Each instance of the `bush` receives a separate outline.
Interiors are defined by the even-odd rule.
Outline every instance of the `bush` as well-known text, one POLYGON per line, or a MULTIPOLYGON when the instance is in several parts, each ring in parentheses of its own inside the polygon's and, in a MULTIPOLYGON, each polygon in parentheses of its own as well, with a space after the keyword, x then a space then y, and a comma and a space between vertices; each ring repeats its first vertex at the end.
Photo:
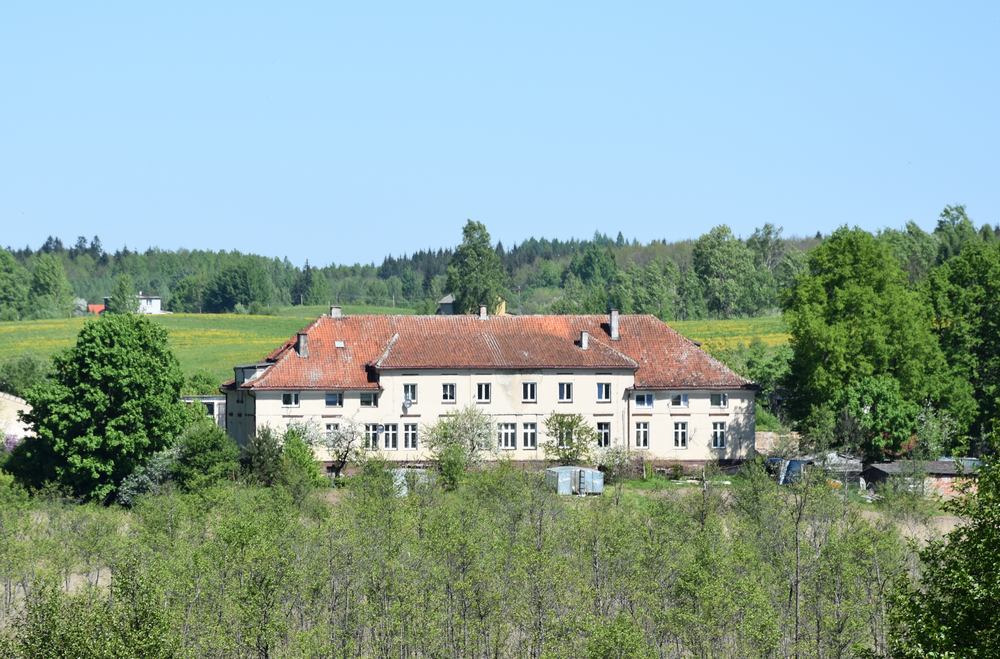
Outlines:
POLYGON ((468 456, 462 446, 456 445, 452 445, 443 450, 439 458, 439 464, 441 472, 441 481, 444 489, 451 491, 456 489, 458 485, 465 476, 468 465, 468 456))
POLYGON ((211 420, 207 420, 190 428, 181 439, 178 458, 173 471, 178 484, 186 490, 191 491, 212 485, 219 481, 232 478, 239 468, 238 458, 239 450, 229 436, 211 420))
POLYGON ((243 449, 240 459, 240 463, 248 480, 266 486, 271 486, 277 481, 281 467, 282 449, 279 436, 268 424, 258 430, 257 434, 251 437, 249 441, 243 449))
POLYGON ((633 620, 620 613, 613 621, 600 623, 594 630, 587 644, 587 659, 640 659, 651 658, 653 655, 645 641, 645 633, 633 620))
POLYGON ((47 383, 50 378, 51 362, 46 358, 35 354, 29 351, 25 351, 17 355, 9 357, 0 362, 0 390, 21 398, 25 392, 33 386, 47 383))

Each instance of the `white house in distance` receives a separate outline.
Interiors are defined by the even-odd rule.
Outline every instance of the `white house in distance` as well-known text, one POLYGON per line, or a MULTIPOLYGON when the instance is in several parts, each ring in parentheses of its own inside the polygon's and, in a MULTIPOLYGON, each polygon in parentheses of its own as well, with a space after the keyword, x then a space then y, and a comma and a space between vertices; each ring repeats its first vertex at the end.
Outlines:
MULTIPOLYGON (((162 309, 162 298, 158 296, 143 295, 141 290, 137 297, 139 302, 138 313, 152 315, 167 314, 172 313, 162 309)), ((112 299, 112 296, 103 297, 105 310, 107 308, 109 299, 112 299)))
POLYGON ((478 315, 342 315, 339 307, 334 307, 258 363, 236 366, 234 379, 224 384, 227 432, 241 446, 263 425, 281 429, 294 422, 312 422, 331 430, 350 417, 364 429, 367 445, 384 451, 391 459, 406 462, 428 458, 421 439, 423 430, 464 406, 477 405, 495 419, 499 446, 519 461, 542 460, 543 419, 552 412, 580 414, 599 432, 601 447, 624 445, 657 461, 700 462, 713 457, 725 463, 739 462, 752 454, 754 443, 754 401, 757 385, 739 376, 653 315, 566 315, 488 316, 484 306, 478 315))

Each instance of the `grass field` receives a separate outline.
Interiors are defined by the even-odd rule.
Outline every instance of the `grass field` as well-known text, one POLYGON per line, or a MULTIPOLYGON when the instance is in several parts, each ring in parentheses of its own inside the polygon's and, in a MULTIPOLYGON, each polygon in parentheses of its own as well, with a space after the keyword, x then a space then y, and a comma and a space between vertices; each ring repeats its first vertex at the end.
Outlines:
MULTIPOLYGON (((204 370, 221 382, 232 377, 232 366, 261 360, 282 342, 329 309, 325 307, 294 307, 282 309, 279 316, 261 316, 180 314, 153 316, 153 320, 168 330, 171 345, 186 375, 204 370)), ((685 336, 704 343, 710 349, 735 347, 739 342, 748 343, 758 335, 771 348, 788 341, 787 329, 779 316, 747 320, 674 322, 669 324, 685 336)), ((0 323, 0 359, 29 350, 41 355, 50 355, 72 345, 79 331, 88 318, 0 323)), ((401 309, 345 306, 344 314, 375 313, 413 313, 408 309, 401 309)))

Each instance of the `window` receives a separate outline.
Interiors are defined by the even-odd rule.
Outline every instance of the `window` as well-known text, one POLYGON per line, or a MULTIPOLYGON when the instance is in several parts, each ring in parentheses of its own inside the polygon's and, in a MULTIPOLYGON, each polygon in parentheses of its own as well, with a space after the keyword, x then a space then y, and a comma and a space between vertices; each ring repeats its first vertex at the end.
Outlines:
POLYGON ((522 385, 522 402, 537 402, 537 387, 535 382, 524 382, 522 385))
POLYGON ((726 446, 726 422, 713 422, 712 427, 712 449, 724 449, 726 446))
POLYGON ((383 445, 386 450, 398 450, 398 428, 397 424, 385 424, 383 432, 383 445))
POLYGON ((362 393, 360 399, 360 407, 378 407, 378 395, 374 393, 362 393))
POLYGON ((456 384, 442 384, 442 401, 445 402, 452 402, 452 403, 456 401, 456 384))
POLYGON ((676 422, 674 425, 674 449, 687 449, 687 422, 676 422))
POLYGON ((498 426, 498 442, 501 448, 507 450, 511 450, 516 449, 516 424, 512 423, 500 423, 498 426))
POLYGON ((649 422, 637 422, 635 425, 635 448, 644 448, 644 449, 649 447, 649 422))
POLYGON ((535 423, 523 423, 523 448, 528 449, 537 449, 537 432, 535 423))
POLYGON ((365 448, 371 450, 378 450, 378 428, 377 424, 365 424, 364 428, 365 448))
POLYGON ((241 405, 244 401, 244 392, 241 390, 237 390, 236 395, 236 403, 241 405))
POLYGON ((597 402, 610 402, 611 398, 611 383, 597 383, 597 402))
POLYGON ((710 395, 710 405, 713 407, 728 407, 728 394, 724 393, 714 393, 710 395))
POLYGON ((203 403, 206 410, 207 415, 214 417, 215 413, 215 402, 204 401, 203 403))
POLYGON ((611 426, 610 422, 597 422, 598 443, 598 447, 603 448, 608 448, 611 444, 611 426))
POLYGON ((327 407, 343 407, 343 393, 331 393, 329 392, 325 394, 325 403, 327 407))
POLYGON ((339 423, 327 423, 325 427, 327 434, 331 434, 339 430, 339 423))
POLYGON ((491 394, 491 385, 488 383, 477 383, 477 403, 489 403, 491 394))
POLYGON ((572 430, 571 428, 561 428, 558 433, 557 446, 560 449, 565 449, 571 447, 573 439, 572 430))
POLYGON ((417 384, 403 384, 403 392, 404 400, 409 400, 414 403, 418 402, 417 401, 417 384))
POLYGON ((413 450, 417 450, 418 446, 417 435, 417 424, 404 424, 404 449, 413 450))
POLYGON ((559 383, 559 394, 558 398, 559 402, 571 402, 573 398, 573 394, 572 391, 573 387, 572 383, 559 383))
POLYGON ((635 394, 635 405, 636 409, 653 409, 654 394, 635 394))
POLYGON ((670 403, 671 407, 675 407, 686 408, 689 406, 688 398, 688 394, 674 394, 671 396, 670 403))
POLYGON ((299 407, 299 393, 282 393, 282 407, 299 407))

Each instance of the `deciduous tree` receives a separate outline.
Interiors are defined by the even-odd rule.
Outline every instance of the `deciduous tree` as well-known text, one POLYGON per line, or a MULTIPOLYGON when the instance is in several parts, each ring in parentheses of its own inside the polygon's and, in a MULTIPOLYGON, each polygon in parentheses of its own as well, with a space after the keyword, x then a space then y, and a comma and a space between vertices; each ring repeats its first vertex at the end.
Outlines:
POLYGON ((495 313, 505 294, 505 274, 500 260, 490 243, 490 236, 483 224, 469 220, 463 229, 463 240, 454 253, 447 270, 447 290, 455 296, 454 307, 455 313, 478 313, 479 305, 486 305, 490 314, 495 313))

